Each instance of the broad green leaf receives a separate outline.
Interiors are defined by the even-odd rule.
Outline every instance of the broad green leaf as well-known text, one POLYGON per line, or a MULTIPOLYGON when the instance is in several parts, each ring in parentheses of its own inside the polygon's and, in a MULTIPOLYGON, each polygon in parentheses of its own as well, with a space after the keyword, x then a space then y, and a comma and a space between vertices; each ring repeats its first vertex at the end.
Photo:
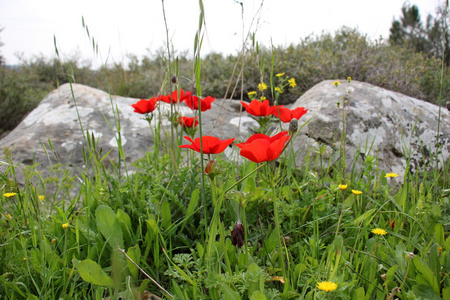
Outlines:
POLYGON ((227 285, 226 284, 222 284, 222 291, 224 295, 226 300, 241 300, 241 298, 239 294, 234 290, 227 285))
POLYGON ((97 263, 89 259, 87 259, 80 262, 78 266, 78 271, 83 280, 90 283, 97 285, 106 286, 111 286, 112 282, 111 278, 107 275, 97 263))
POLYGON ((417 299, 438 300, 440 300, 441 299, 438 294, 434 291, 432 287, 425 285, 414 285, 412 288, 414 292, 417 297, 417 299))
POLYGON ((442 245, 444 244, 444 231, 443 227, 441 223, 437 223, 434 228, 434 239, 437 244, 442 245))
POLYGON ((195 189, 191 194, 190 202, 186 211, 186 217, 187 217, 191 216, 194 212, 198 205, 199 197, 199 189, 195 189))
POLYGON ((416 256, 415 256, 413 260, 414 265, 418 271, 422 274, 429 286, 437 293, 439 293, 439 288, 437 280, 435 276, 430 268, 420 257, 416 256))
POLYGON ((161 208, 161 215, 162 221, 161 219, 162 226, 166 229, 168 229, 172 224, 171 214, 170 205, 168 202, 169 201, 163 201, 161 208))
POLYGON ((447 287, 442 290, 443 300, 450 300, 450 287, 447 287))
POLYGON ((256 291, 252 293, 250 300, 267 300, 266 296, 260 291, 256 291))
MULTIPOLYGON (((141 255, 140 250, 138 245, 129 248, 127 254, 138 266, 140 263, 140 259, 141 255)), ((137 280, 138 278, 138 274, 139 270, 138 269, 131 261, 127 259, 127 265, 130 272, 134 279, 137 280)))
POLYGON ((113 249, 117 249, 119 246, 122 250, 124 247, 122 229, 113 210, 108 206, 104 205, 100 205, 95 211, 97 225, 100 231, 104 237, 106 239, 113 249))

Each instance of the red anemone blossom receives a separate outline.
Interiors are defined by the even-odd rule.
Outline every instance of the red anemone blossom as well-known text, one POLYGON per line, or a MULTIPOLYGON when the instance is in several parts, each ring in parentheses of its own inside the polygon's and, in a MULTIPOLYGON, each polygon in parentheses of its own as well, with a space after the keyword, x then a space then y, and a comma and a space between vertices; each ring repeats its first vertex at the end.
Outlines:
POLYGON ((292 110, 288 108, 282 106, 278 106, 278 109, 275 105, 273 108, 272 114, 277 117, 283 122, 285 123, 289 123, 292 119, 300 119, 308 110, 303 107, 299 107, 292 110))
MULTIPOLYGON (((186 105, 193 110, 197 110, 199 109, 198 98, 197 96, 194 96, 190 94, 185 99, 185 101, 186 105)), ((201 105, 200 103, 201 110, 202 112, 207 110, 211 109, 211 103, 215 101, 215 98, 214 98, 210 96, 205 97, 207 98, 201 99, 201 105)))
POLYGON ((189 128, 193 127, 197 127, 199 123, 198 118, 199 117, 187 117, 183 116, 178 118, 178 121, 181 126, 185 128, 187 127, 189 128))
POLYGON ((274 107, 270 107, 269 100, 265 100, 262 102, 256 99, 250 102, 250 104, 241 101, 241 103, 244 107, 248 113, 254 116, 267 116, 272 114, 273 110, 274 107))
MULTIPOLYGON (((202 139, 203 153, 206 154, 217 154, 222 152, 233 142, 235 138, 230 139, 220 140, 219 138, 210 136, 203 136, 202 139)), ((200 143, 200 138, 196 138, 194 141, 189 137, 185 136, 184 138, 192 143, 191 145, 181 145, 180 148, 188 148, 200 153, 201 152, 200 143)))
POLYGON ((180 89, 180 95, 178 95, 178 91, 176 90, 166 96, 162 95, 158 98, 162 101, 170 104, 171 103, 176 103, 184 101, 191 93, 192 92, 184 92, 184 90, 182 89, 180 89), (178 97, 179 96, 181 97, 178 97))
POLYGON ((150 112, 154 111, 157 106, 157 100, 156 98, 152 98, 148 100, 144 99, 139 100, 137 103, 131 105, 135 110, 133 111, 142 114, 150 113, 150 112))
POLYGON ((236 144, 241 150, 240 155, 254 162, 259 163, 267 161, 271 161, 277 159, 281 154, 283 150, 286 143, 290 138, 287 131, 283 131, 279 133, 272 137, 262 134, 255 134, 248 139, 245 143, 236 144))

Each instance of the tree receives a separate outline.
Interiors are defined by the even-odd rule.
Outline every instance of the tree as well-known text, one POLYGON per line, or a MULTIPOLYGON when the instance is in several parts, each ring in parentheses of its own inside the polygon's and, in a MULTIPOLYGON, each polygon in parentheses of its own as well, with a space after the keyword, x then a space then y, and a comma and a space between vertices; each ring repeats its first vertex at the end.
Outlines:
POLYGON ((389 40, 391 45, 395 45, 406 46, 417 52, 421 52, 427 56, 439 58, 444 60, 445 65, 450 65, 450 46, 449 25, 450 23, 448 11, 448 0, 446 0, 437 8, 435 17, 429 13, 425 25, 422 23, 420 13, 418 8, 415 4, 411 6, 406 2, 401 9, 402 15, 399 20, 394 19, 391 26, 389 40))

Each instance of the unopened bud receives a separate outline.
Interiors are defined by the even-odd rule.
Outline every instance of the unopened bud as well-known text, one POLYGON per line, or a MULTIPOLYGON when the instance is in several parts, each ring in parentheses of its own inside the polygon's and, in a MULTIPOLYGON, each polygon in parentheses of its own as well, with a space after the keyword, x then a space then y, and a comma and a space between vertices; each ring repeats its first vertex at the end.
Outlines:
POLYGON ((176 75, 173 75, 171 78, 171 82, 174 84, 178 83, 177 82, 177 78, 176 75))
POLYGON ((410 252, 406 252, 406 256, 410 259, 413 259, 415 255, 414 253, 410 252))
POLYGON ((239 247, 239 248, 243 246, 245 242, 245 237, 243 224, 242 223, 238 221, 239 222, 236 222, 232 231, 231 230, 232 240, 232 245, 239 247))
POLYGON ((294 118, 294 119, 291 120, 289 124, 289 131, 293 133, 297 131, 298 129, 298 120, 294 118))
POLYGON ((212 179, 219 173, 217 167, 217 163, 213 160, 211 160, 207 165, 205 169, 205 173, 212 179))
POLYGON ((382 280, 386 280, 387 276, 386 274, 384 274, 380 275, 380 276, 382 280))

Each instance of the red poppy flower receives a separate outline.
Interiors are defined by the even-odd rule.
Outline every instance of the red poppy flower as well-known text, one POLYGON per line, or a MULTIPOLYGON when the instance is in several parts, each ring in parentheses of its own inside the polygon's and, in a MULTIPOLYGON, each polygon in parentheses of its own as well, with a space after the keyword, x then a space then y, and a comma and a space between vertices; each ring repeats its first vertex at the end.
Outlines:
POLYGON ((162 95, 158 98, 162 101, 170 104, 171 103, 176 103, 184 101, 187 96, 191 94, 191 92, 187 92, 185 93, 183 89, 180 89, 180 97, 178 97, 178 90, 174 91, 166 96, 162 95))
MULTIPOLYGON (((203 136, 202 139, 203 153, 206 154, 217 154, 222 152, 233 142, 235 138, 230 139, 220 140, 219 138, 210 136, 203 136)), ((188 148, 200 153, 201 152, 200 147, 200 138, 196 138, 194 141, 189 137, 185 136, 184 138, 192 143, 191 145, 182 145, 179 147, 184 148, 188 148)))
POLYGON ((142 114, 144 114, 152 112, 157 106, 157 100, 156 98, 152 98, 148 100, 142 99, 140 100, 136 103, 131 105, 135 110, 133 111, 142 114))
POLYGON ((292 110, 288 108, 282 106, 278 106, 278 109, 275 105, 273 108, 272 114, 277 117, 283 122, 285 123, 289 123, 292 119, 300 119, 308 110, 303 107, 299 107, 292 110), (278 113, 278 111, 280 113, 280 117, 278 113))
POLYGON ((247 142, 235 145, 241 149, 240 155, 254 162, 259 163, 267 161, 271 161, 277 159, 281 154, 283 150, 286 143, 290 138, 287 131, 283 131, 272 137, 262 134, 255 134, 248 139, 247 142))
MULTIPOLYGON (((199 106, 198 105, 198 97, 191 94, 188 94, 190 95, 186 97, 185 102, 187 106, 193 110, 198 110, 199 106)), ((210 96, 205 97, 207 98, 201 99, 201 112, 211 109, 211 103, 215 101, 215 98, 214 98, 210 96)))
POLYGON ((244 107, 248 113, 254 116, 266 116, 271 115, 273 111, 273 107, 270 106, 269 101, 270 100, 265 100, 262 102, 256 99, 250 102, 250 104, 241 101, 241 103, 244 107))
POLYGON ((183 116, 178 118, 178 121, 181 126, 185 128, 187 127, 189 128, 193 127, 197 127, 199 123, 198 118, 199 117, 187 117, 183 116))

